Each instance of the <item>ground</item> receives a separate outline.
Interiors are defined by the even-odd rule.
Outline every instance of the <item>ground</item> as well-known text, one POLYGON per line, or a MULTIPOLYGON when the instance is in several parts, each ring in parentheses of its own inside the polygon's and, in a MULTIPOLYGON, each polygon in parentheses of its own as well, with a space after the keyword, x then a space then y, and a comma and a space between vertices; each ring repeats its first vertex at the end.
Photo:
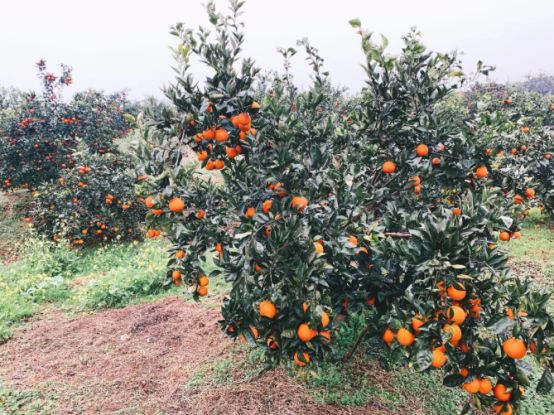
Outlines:
MULTIPOLYGON (((290 364, 264 373, 258 350, 227 339, 218 328, 218 308, 227 285, 212 280, 209 298, 196 303, 177 288, 166 290, 162 285, 165 263, 165 245, 163 241, 128 244, 90 250, 79 253, 38 240, 28 233, 17 214, 17 195, 0 200, 6 213, 0 225, 11 242, 0 246, 0 292, 0 415, 115 414, 169 415, 187 414, 366 414, 389 415, 395 414, 438 415, 457 413, 465 398, 460 391, 442 387, 439 374, 421 374, 409 369, 383 370, 374 357, 378 350, 369 355, 362 350, 348 363, 325 363, 300 372, 290 364)), ((509 242, 516 274, 534 279, 540 286, 552 287, 554 280, 553 267, 554 233, 548 223, 535 213, 526 223, 522 240, 509 242)), ((546 415, 554 413, 553 395, 539 399, 529 390, 529 398, 520 413, 526 415, 546 415)), ((341 326, 338 341, 357 335, 361 322, 355 320, 341 326)))

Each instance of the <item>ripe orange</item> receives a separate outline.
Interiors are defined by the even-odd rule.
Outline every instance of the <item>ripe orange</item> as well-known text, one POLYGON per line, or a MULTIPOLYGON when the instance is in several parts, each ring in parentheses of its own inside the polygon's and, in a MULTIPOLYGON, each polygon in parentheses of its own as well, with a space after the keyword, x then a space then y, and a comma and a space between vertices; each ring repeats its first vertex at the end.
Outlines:
POLYGON ((199 296, 203 297, 207 296, 208 292, 208 289, 205 287, 200 286, 197 288, 197 292, 199 296))
POLYGON ((463 300, 466 296, 466 291, 464 285, 459 282, 458 282, 454 285, 450 285, 448 288, 447 293, 448 295, 452 300, 459 301, 463 300))
POLYGON ((306 323, 302 323, 298 326, 297 331, 297 335, 299 339, 303 342, 308 342, 312 340, 312 339, 318 335, 317 331, 309 327, 310 326, 306 323))
POLYGON ((255 208, 253 207, 248 207, 245 212, 245 216, 248 218, 252 218, 254 216, 255 212, 255 208))
POLYGON ((249 329, 254 339, 257 339, 259 336, 259 332, 256 327, 252 326, 250 326, 249 329))
POLYGON ((202 287, 208 286, 209 282, 209 278, 205 275, 201 275, 198 279, 198 285, 202 287))
POLYGON ((400 328, 398 331, 396 336, 398 341, 400 345, 405 346, 411 346, 414 342, 414 335, 408 330, 404 328, 400 328))
POLYGON ((196 218, 198 219, 202 219, 205 215, 205 211, 203 210, 199 210, 196 214, 196 218))
POLYGON ((494 387, 493 391, 494 395, 497 400, 501 402, 505 402, 509 401, 511 397, 511 393, 507 391, 507 387, 503 384, 499 383, 494 387))
POLYGON ((258 102, 254 101, 253 101, 250 107, 252 107, 250 108, 256 110, 261 108, 261 106, 258 102))
POLYGON ((226 150, 226 155, 231 159, 236 157, 238 153, 236 149, 237 148, 230 147, 226 147, 225 152, 226 150))
POLYGON ((488 170, 486 166, 479 166, 475 171, 477 178, 482 179, 487 178, 488 176, 488 170))
POLYGON ((529 133, 530 130, 529 127, 522 127, 521 130, 523 133, 529 133))
POLYGON ((319 242, 314 242, 314 249, 317 254, 322 254, 324 253, 324 249, 323 245, 319 242))
POLYGON ((429 154, 429 150, 427 145, 423 144, 419 144, 416 148, 416 155, 419 157, 425 157, 429 154))
POLYGON ((441 161, 441 159, 437 157, 436 157, 431 160, 431 161, 433 165, 440 165, 441 161))
POLYGON ((517 231, 513 233, 512 238, 515 239, 520 239, 521 237, 521 232, 517 231))
POLYGON ((415 333, 420 333, 421 331, 421 325, 422 327, 425 323, 426 322, 418 318, 413 318, 411 324, 413 329, 415 333))
POLYGON ((456 347, 459 343, 462 337, 462 332, 460 328, 457 324, 445 324, 443 327, 443 331, 451 334, 450 343, 454 346, 456 347))
POLYGON ((161 216, 163 213, 163 209, 151 209, 151 211, 152 215, 157 216, 161 216))
POLYGON ((448 309, 447 314, 446 314, 449 319, 449 321, 459 325, 463 324, 466 318, 466 313, 462 307, 458 306, 453 306, 448 309))
POLYGON ((421 180, 419 176, 414 176, 409 178, 409 181, 413 181, 413 185, 415 186, 419 186, 421 184, 421 180))
POLYGON ((460 375, 465 378, 466 377, 469 375, 469 370, 466 368, 461 368, 459 372, 460 375))
POLYGON ((506 231, 503 231, 499 233, 499 239, 502 241, 509 241, 511 237, 510 233, 506 231))
POLYGON ((259 303, 259 312, 260 316, 272 319, 276 316, 277 312, 275 305, 270 301, 269 300, 265 300, 259 303))
POLYGON ((480 382, 478 378, 473 378, 473 379, 463 384, 463 388, 469 393, 474 394, 479 393, 480 386, 480 382))
POLYGON ((178 250, 175 255, 177 259, 182 259, 186 256, 186 252, 183 250, 178 250))
POLYGON ((300 196, 294 196, 291 201, 291 206, 296 209, 301 211, 305 209, 306 208, 308 204, 308 200, 304 197, 300 196))
POLYGON ((524 192, 526 197, 529 199, 533 198, 534 197, 536 193, 534 189, 532 188, 526 188, 524 192))
POLYGON ((321 327, 323 328, 327 327, 330 321, 329 315, 324 311, 322 311, 321 316, 321 327))
POLYGON ((523 198, 522 196, 518 194, 519 195, 515 195, 513 199, 514 204, 521 204, 523 202, 523 198))
POLYGON ((208 140, 214 139, 215 137, 215 129, 207 129, 203 131, 202 134, 203 139, 208 140))
POLYGON ((261 265, 257 264, 255 264, 255 270, 256 272, 260 272, 263 268, 261 265))
POLYGON ((308 365, 310 361, 310 357, 308 353, 304 352, 302 354, 302 361, 301 358, 299 356, 298 352, 295 352, 293 359, 296 365, 302 367, 306 366, 307 363, 308 365))
POLYGON ((208 154, 206 150, 201 150, 203 151, 197 151, 197 157, 198 161, 202 161, 207 159, 208 158, 208 154))
POLYGON ((215 137, 216 141, 221 142, 219 143, 224 142, 229 138, 229 134, 228 133, 225 129, 220 128, 215 131, 215 137))
POLYGON ((513 412, 512 407, 509 403, 500 403, 495 405, 495 412, 500 415, 512 415, 513 412))
POLYGON ((396 170, 396 166, 394 162, 390 161, 386 161, 382 166, 382 172, 386 174, 391 174, 395 172, 396 170))
POLYGON ((181 272, 178 270, 174 270, 172 273, 172 278, 174 282, 175 282, 181 279, 181 272))
POLYGON ((462 215, 461 214, 461 209, 458 207, 456 207, 452 209, 452 214, 456 216, 462 215))
POLYGON ((271 336, 269 336, 266 341, 267 346, 271 349, 274 350, 278 348, 278 344, 275 339, 271 336))
POLYGON ((271 210, 273 202, 271 199, 266 199, 262 204, 262 209, 264 213, 269 213, 270 209, 271 210))
POLYGON ((331 335, 330 331, 326 330, 327 331, 321 331, 319 332, 319 336, 321 336, 325 338, 326 340, 322 342, 326 343, 331 340, 331 335))
POLYGON ((207 171, 208 170, 213 170, 215 167, 214 162, 210 160, 206 163, 205 167, 207 171))
POLYGON ((503 346, 503 350, 505 354, 509 357, 513 359, 522 359, 526 354, 527 348, 523 340, 516 338, 509 338, 504 342, 503 346))
POLYGON ((489 148, 488 147, 485 151, 485 155, 488 156, 490 156, 491 152, 491 149, 489 148))
POLYGON ((383 339, 388 346, 390 346, 392 343, 395 337, 395 335, 393 331, 389 328, 387 328, 384 333, 383 335, 383 339))
POLYGON ((514 155, 518 153, 516 152, 518 152, 516 148, 512 148, 511 151, 511 153, 514 155))
POLYGON ((447 358, 445 354, 441 349, 442 348, 437 348, 433 349, 433 355, 432 366, 436 368, 439 368, 443 366, 446 362, 447 358))
POLYGON ((348 242, 355 246, 359 245, 358 244, 358 240, 356 236, 352 235, 350 235, 348 239, 348 242))
POLYGON ((214 163, 214 165, 215 169, 219 170, 223 169, 225 164, 223 160, 219 159, 217 159, 214 163))
POLYGON ((251 118, 249 114, 244 112, 242 113, 240 113, 236 118, 238 125, 243 125, 252 123, 251 122, 251 118))
POLYGON ((489 394, 492 390, 492 384, 489 378, 480 378, 479 380, 480 382, 479 393, 485 395, 489 394))
POLYGON ((375 305, 376 303, 376 298, 374 297, 369 297, 366 299, 366 303, 371 306, 375 305))
POLYGON ((169 201, 169 207, 170 211, 176 213, 181 212, 185 209, 185 204, 182 199, 178 198, 174 198, 169 201))
POLYGON ((152 208, 156 203, 156 201, 154 197, 150 196, 145 199, 145 204, 147 208, 152 208))

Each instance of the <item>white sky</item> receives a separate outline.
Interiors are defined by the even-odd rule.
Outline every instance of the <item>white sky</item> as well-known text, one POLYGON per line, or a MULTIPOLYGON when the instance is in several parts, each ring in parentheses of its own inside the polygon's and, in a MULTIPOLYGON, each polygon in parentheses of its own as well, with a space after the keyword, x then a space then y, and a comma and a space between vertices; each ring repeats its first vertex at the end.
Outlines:
MULTIPOLYGON (((271 69, 281 68, 281 58, 276 52, 277 46, 295 46, 297 38, 308 37, 313 45, 319 48, 334 82, 356 91, 361 87, 364 77, 360 64, 363 58, 359 45, 359 38, 347 22, 356 17, 361 19, 365 28, 389 37, 391 52, 398 52, 400 37, 415 25, 422 32, 424 41, 430 49, 444 52, 456 49, 464 52, 463 59, 467 69, 472 71, 478 59, 498 67, 492 78, 502 81, 521 79, 524 75, 541 71, 554 75, 554 0, 467 0, 454 2, 446 0, 248 0, 244 9, 247 39, 244 56, 252 56, 260 67, 271 69)), ((161 96, 160 87, 172 80, 170 45, 175 44, 174 38, 168 34, 169 27, 179 20, 192 27, 208 23, 202 1, 196 0, 81 0, 2 0, 0 6, 0 85, 29 89, 39 88, 34 63, 40 58, 46 59, 50 69, 57 72, 61 61, 73 67, 75 85, 69 90, 76 91, 91 87, 108 91, 129 89, 131 97, 140 99, 148 95, 161 96)), ((300 54, 293 61, 298 81, 306 83, 308 70, 300 54)), ((216 0, 220 8, 227 7, 226 0, 216 0)))

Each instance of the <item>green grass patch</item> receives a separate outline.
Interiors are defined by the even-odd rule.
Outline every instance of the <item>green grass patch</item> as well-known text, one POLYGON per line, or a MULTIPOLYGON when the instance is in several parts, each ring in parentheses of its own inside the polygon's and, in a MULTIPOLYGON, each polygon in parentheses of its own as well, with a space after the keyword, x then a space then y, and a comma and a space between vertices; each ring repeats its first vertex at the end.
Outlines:
POLYGON ((46 394, 35 391, 24 391, 7 388, 0 383, 0 415, 48 415, 52 413, 56 399, 58 398, 53 394, 46 394))

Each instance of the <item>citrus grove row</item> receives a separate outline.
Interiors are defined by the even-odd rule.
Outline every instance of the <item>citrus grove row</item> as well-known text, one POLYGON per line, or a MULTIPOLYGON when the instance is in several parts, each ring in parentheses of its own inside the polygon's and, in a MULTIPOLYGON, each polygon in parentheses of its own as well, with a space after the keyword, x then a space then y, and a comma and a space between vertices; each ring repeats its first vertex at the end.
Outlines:
MULTIPOLYGON (((0 178, 6 190, 24 186, 35 193, 35 207, 29 220, 39 232, 75 247, 114 240, 163 237, 171 241, 166 284, 184 285, 196 299, 209 295, 211 279, 224 277, 231 287, 222 304, 221 330, 229 336, 262 348, 270 365, 291 361, 302 369, 332 356, 338 323, 357 315, 366 323, 344 359, 348 360, 368 339, 378 339, 391 361, 423 371, 442 371, 445 386, 462 388, 470 395, 463 413, 489 406, 502 415, 515 413, 533 378, 540 378, 536 392, 548 393, 553 386, 554 318, 546 311, 552 295, 510 274, 505 247, 513 238, 523 237, 518 221, 534 206, 551 215, 554 211, 554 103, 551 96, 512 91, 508 87, 471 85, 455 54, 429 53, 414 30, 404 37, 402 51, 395 56, 386 53, 387 39, 377 40, 355 20, 349 22, 361 40, 366 79, 362 93, 350 98, 332 85, 317 49, 304 39, 294 48, 280 49, 284 63, 281 73, 262 73, 253 60, 241 57, 244 34, 240 18, 242 2, 231 0, 229 14, 221 14, 211 2, 207 7, 211 28, 193 30, 180 23, 173 27, 176 80, 164 91, 172 106, 152 105, 136 118, 142 134, 134 160, 117 148, 117 138, 127 133, 134 121, 132 109, 120 98, 84 111, 71 111, 57 99, 51 83, 67 85, 68 70, 59 78, 45 78, 45 92, 8 117, 10 129, 2 129, 0 178), (299 90, 290 71, 292 58, 302 50, 312 70, 312 85, 299 90), (15 163, 26 163, 25 151, 35 154, 35 144, 52 159, 41 156, 19 173, 15 163), (192 61, 208 66, 210 75, 200 82, 193 77, 192 61), (107 128, 82 131, 90 112, 97 115, 90 124, 107 128), (206 259, 213 256, 218 269, 210 273, 205 269, 206 259), (145 214, 147 229, 140 228, 145 214)), ((491 68, 478 64, 478 72, 486 75, 491 68)))

